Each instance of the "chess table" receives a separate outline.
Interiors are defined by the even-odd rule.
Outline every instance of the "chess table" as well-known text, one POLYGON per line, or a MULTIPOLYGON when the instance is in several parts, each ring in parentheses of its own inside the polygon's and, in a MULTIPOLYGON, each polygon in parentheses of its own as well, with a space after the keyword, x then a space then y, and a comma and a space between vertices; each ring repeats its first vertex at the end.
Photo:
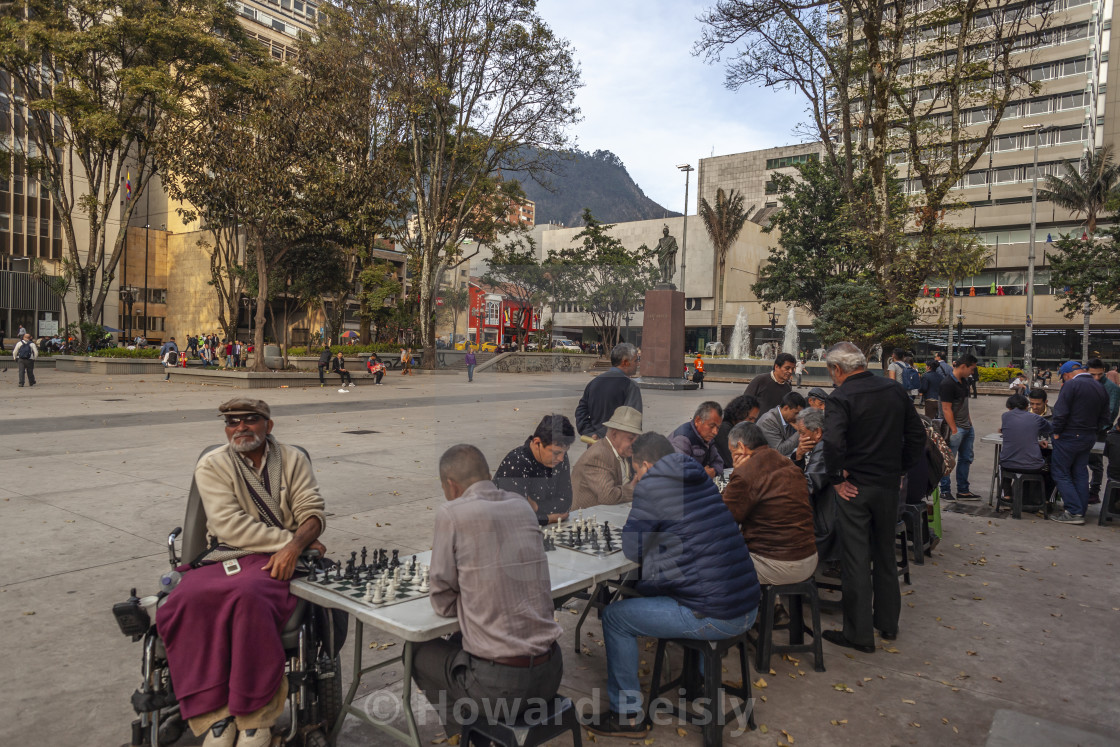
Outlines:
MULTIPOLYGON (((354 621, 353 643, 354 654, 350 686, 344 698, 340 715, 330 734, 330 743, 334 745, 347 715, 352 715, 411 747, 421 747, 416 721, 411 705, 415 645, 458 631, 458 619, 437 616, 427 595, 390 605, 377 606, 364 602, 360 597, 342 594, 320 583, 299 579, 291 582, 290 588, 293 595, 323 607, 347 612, 354 621), (408 733, 376 719, 352 703, 364 675, 398 663, 402 666, 402 706, 408 733), (363 662, 366 646, 363 635, 367 625, 404 641, 401 656, 367 666, 363 662)), ((597 590, 608 581, 637 568, 638 564, 628 560, 622 552, 600 557, 558 547, 547 553, 552 595, 554 599, 592 588, 597 590)), ((629 513, 630 504, 585 509, 586 515, 594 513, 600 523, 607 521, 618 530, 618 542, 621 543, 621 530, 629 513)), ((431 551, 416 554, 418 563, 430 565, 431 551)), ((591 608, 590 601, 579 618, 577 631, 591 608)))

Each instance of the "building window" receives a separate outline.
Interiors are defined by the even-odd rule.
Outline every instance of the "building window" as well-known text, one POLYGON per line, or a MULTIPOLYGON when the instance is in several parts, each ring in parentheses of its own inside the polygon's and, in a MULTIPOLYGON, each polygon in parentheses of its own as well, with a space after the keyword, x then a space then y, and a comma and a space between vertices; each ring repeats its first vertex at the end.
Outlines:
POLYGON ((809 153, 797 155, 767 159, 766 164, 766 169, 773 169, 789 167, 794 165, 806 163, 810 160, 817 160, 819 157, 817 153, 809 153))

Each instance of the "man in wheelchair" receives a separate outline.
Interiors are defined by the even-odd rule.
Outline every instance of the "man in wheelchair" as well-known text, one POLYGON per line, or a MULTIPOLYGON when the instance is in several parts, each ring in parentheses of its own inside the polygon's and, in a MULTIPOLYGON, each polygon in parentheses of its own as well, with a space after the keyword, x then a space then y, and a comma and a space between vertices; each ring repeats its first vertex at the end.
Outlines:
POLYGON ((273 424, 267 402, 239 396, 219 406, 229 445, 206 453, 195 467, 195 481, 205 510, 208 548, 184 567, 181 580, 157 611, 156 626, 166 648, 168 664, 181 714, 196 735, 206 734, 205 746, 254 747, 271 743, 271 727, 283 711, 288 689, 281 629, 297 607, 297 599, 289 593, 289 583, 302 552, 315 549, 325 556, 325 549, 317 540, 324 527, 324 504, 307 455, 300 449, 278 443, 271 435, 273 424))

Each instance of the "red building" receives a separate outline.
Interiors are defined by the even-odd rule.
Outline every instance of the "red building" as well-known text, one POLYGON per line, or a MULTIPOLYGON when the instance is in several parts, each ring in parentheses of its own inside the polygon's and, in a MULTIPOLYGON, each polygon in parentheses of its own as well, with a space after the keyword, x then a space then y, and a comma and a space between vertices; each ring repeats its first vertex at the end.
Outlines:
POLYGON ((469 283, 470 303, 468 314, 468 338, 477 344, 487 342, 510 346, 516 339, 522 347, 526 342, 525 337, 531 337, 542 329, 541 309, 532 307, 517 299, 500 287, 488 285, 473 277, 469 283))

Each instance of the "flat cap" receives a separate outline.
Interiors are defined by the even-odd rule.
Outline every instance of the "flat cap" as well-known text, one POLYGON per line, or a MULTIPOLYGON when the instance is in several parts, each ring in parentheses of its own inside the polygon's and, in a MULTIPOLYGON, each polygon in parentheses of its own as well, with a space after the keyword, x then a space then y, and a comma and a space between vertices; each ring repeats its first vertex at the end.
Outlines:
POLYGON ((256 414, 261 416, 266 419, 271 419, 269 404, 261 400, 245 397, 235 397, 220 405, 219 407, 220 417, 224 417, 228 415, 249 414, 256 414))
POLYGON ((824 401, 828 399, 829 395, 822 388, 818 387, 813 387, 808 393, 807 398, 815 398, 824 401))

